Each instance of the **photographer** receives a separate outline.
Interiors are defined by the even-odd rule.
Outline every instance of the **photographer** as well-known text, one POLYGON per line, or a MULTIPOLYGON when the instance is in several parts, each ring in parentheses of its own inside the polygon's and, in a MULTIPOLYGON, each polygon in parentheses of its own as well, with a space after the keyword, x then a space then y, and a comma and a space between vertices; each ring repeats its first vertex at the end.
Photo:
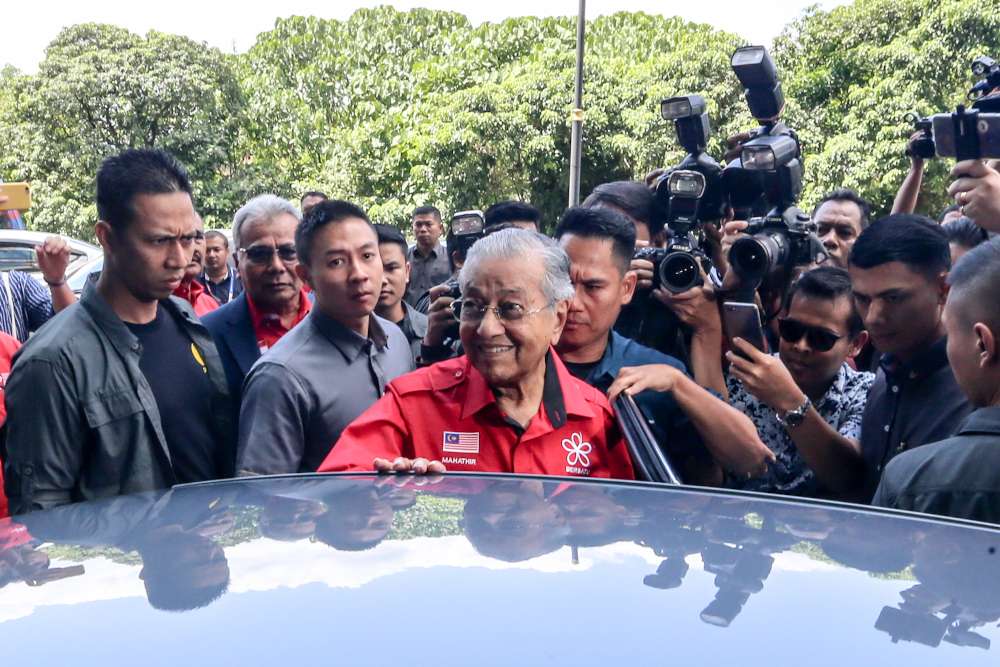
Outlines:
MULTIPOLYGON (((843 269, 822 267, 803 273, 791 288, 786 315, 779 320, 778 356, 766 355, 739 338, 734 342, 742 357, 731 351, 724 357, 730 364, 726 381, 729 403, 746 414, 755 422, 761 440, 774 452, 778 460, 765 476, 753 481, 730 476, 727 486, 759 491, 810 496, 845 495, 859 485, 862 472, 859 439, 861 417, 873 375, 854 371, 847 362, 862 349, 868 338, 854 303, 849 277, 843 269)), ((694 326, 696 339, 706 329, 722 331, 716 304, 696 295, 684 294, 676 296, 679 315, 694 326)), ((695 376, 702 385, 721 375, 721 333, 705 340, 717 340, 714 354, 706 354, 695 376)))
POLYGON ((851 189, 837 189, 825 195, 813 209, 812 218, 817 225, 817 235, 821 240, 828 255, 827 264, 847 270, 849 252, 860 233, 870 225, 871 211, 870 204, 851 189))
POLYGON ((507 223, 519 228, 535 232, 541 232, 541 213, 532 205, 524 202, 509 200, 499 202, 489 207, 484 213, 485 225, 489 227, 500 224, 507 223))
POLYGON ((626 338, 611 330, 618 311, 632 299, 636 278, 628 268, 635 240, 634 228, 625 216, 609 209, 574 207, 566 211, 555 230, 555 238, 570 257, 570 272, 576 295, 570 303, 566 325, 555 349, 571 374, 603 392, 611 391, 612 397, 627 388, 636 393, 636 402, 650 422, 657 440, 669 450, 673 460, 684 461, 685 480, 703 484, 722 482, 703 447, 724 467, 745 473, 764 469, 769 452, 755 436, 753 424, 745 417, 695 383, 677 360, 626 338), (651 390, 641 391, 639 387, 645 381, 651 390))
MULTIPOLYGON (((690 333, 665 304, 666 296, 663 289, 653 291, 654 263, 643 259, 632 259, 629 269, 637 275, 634 300, 623 308, 614 328, 616 332, 643 345, 678 359, 690 368, 690 361, 687 350, 690 343, 690 333)), ((621 181, 599 185, 582 203, 587 208, 601 207, 616 210, 631 220, 636 230, 636 247, 664 247, 667 237, 663 215, 653 190, 641 181, 621 181)))

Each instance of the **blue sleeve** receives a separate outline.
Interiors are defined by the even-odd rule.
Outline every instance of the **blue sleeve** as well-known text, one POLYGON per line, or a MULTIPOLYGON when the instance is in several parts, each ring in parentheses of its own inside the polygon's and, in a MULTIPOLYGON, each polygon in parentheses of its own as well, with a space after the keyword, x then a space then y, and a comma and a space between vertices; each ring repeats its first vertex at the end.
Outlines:
POLYGON ((28 331, 36 331, 55 315, 52 304, 52 299, 50 291, 28 275, 20 272, 11 272, 12 284, 16 284, 21 295, 21 306, 27 326, 28 331))

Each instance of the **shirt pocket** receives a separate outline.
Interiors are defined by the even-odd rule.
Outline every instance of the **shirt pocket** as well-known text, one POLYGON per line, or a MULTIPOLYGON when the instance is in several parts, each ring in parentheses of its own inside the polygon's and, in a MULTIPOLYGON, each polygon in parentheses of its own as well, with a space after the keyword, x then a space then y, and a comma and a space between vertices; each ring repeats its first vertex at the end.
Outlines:
POLYGON ((90 428, 98 428, 111 422, 122 419, 142 411, 143 407, 141 402, 133 391, 123 390, 109 390, 99 392, 84 405, 84 410, 90 428))

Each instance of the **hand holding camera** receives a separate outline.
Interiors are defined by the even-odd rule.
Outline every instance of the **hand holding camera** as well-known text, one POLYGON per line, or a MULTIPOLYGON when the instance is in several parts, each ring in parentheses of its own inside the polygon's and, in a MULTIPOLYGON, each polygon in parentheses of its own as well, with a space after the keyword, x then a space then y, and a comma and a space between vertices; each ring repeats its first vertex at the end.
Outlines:
POLYGON ((1000 231, 1000 173, 980 160, 967 160, 956 163, 950 174, 958 179, 949 187, 948 194, 954 197, 956 202, 961 208, 962 214, 970 218, 983 228, 990 231, 1000 231))

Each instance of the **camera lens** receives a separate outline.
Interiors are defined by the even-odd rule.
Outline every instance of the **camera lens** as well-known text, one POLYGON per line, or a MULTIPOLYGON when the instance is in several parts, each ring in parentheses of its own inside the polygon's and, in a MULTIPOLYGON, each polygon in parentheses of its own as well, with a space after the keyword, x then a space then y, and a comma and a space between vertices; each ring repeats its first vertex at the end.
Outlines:
POLYGON ((689 290, 701 283, 699 266, 695 257, 687 252, 680 251, 669 254, 661 263, 659 270, 661 282, 670 292, 681 293, 689 290))
POLYGON ((737 239, 731 248, 729 258, 734 271, 743 278, 761 278, 774 271, 789 260, 790 247, 784 236, 778 231, 770 230, 737 239))

